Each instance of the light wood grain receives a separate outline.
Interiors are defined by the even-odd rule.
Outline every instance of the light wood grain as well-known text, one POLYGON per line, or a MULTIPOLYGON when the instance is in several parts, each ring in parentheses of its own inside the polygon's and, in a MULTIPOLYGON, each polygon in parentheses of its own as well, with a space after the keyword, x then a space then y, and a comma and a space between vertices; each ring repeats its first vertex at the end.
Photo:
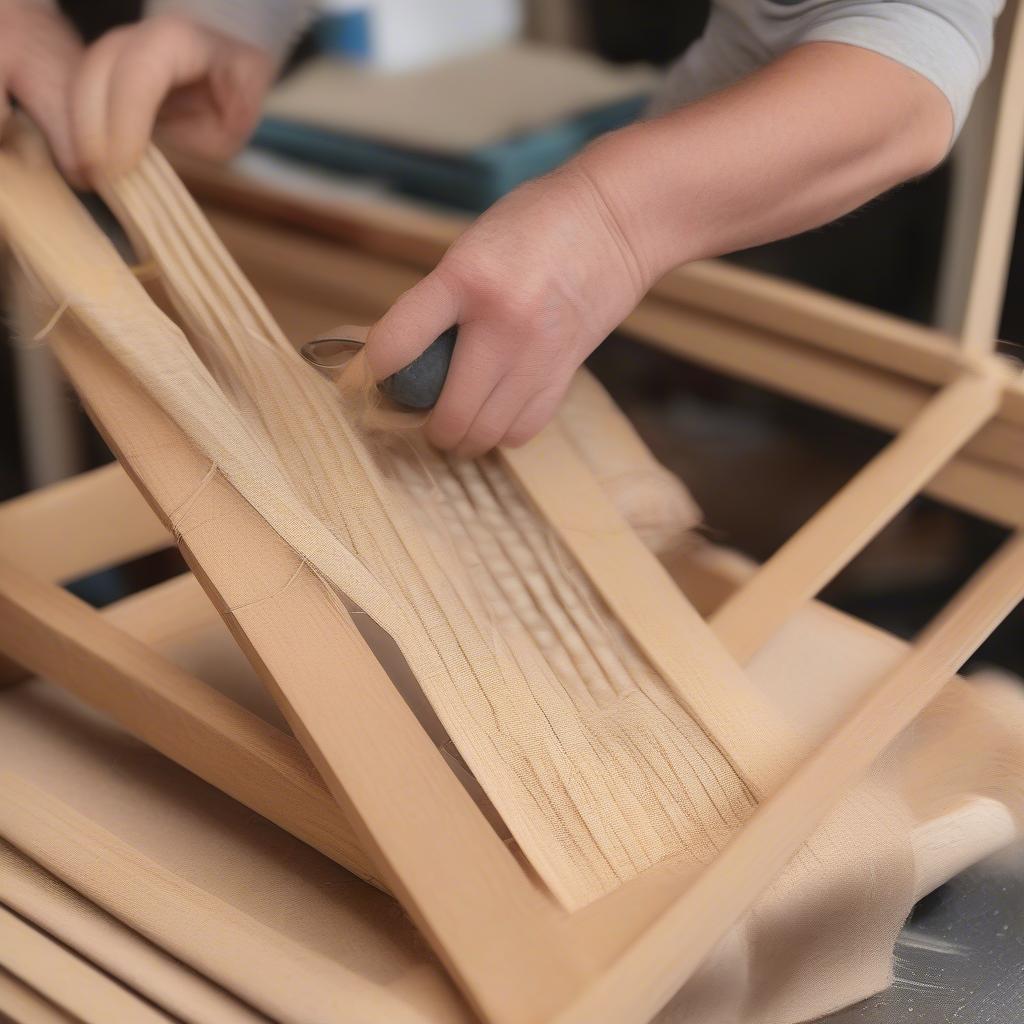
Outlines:
MULTIPOLYGON (((457 783, 369 651, 337 593, 327 587, 186 440, 178 429, 78 324, 62 323, 52 334, 54 346, 106 436, 154 507, 168 522, 185 501, 193 514, 181 545, 197 576, 272 691, 371 858, 479 1012, 500 1024, 545 1020, 614 1022, 645 1020, 685 981, 715 943, 772 880, 829 808, 1015 602, 1024 588, 1024 543, 1017 537, 927 632, 921 642, 812 756, 798 765, 720 857, 692 883, 666 875, 658 902, 647 888, 641 913, 624 922, 610 912, 572 917, 558 910, 522 871, 457 783), (600 940, 583 941, 585 927, 601 931, 600 940), (247 587, 240 587, 238 567, 247 563, 247 587)), ((666 614, 652 600, 669 599, 659 577, 633 567, 631 542, 573 472, 573 462, 543 442, 512 457, 531 495, 613 607, 621 606, 643 649, 662 659, 666 614), (614 593, 622 578, 652 587, 625 600, 614 593)), ((692 625, 693 660, 744 693, 746 681, 703 626, 692 625)), ((77 258, 50 269, 58 282, 72 278, 88 266, 95 235, 68 211, 55 214, 77 258)), ((623 887, 615 898, 627 901, 646 887, 643 877, 623 887)), ((38 195, 44 184, 34 177, 17 181, 19 193, 38 195)), ((220 284, 234 273, 222 253, 214 251, 220 284)), ((695 623, 691 607, 672 597, 685 626, 695 623)), ((259 306, 243 286, 237 302, 259 306)), ((193 213, 179 208, 176 223, 186 223, 193 213)), ((56 266, 63 254, 54 251, 45 258, 56 266)), ((683 699, 701 700, 686 686, 683 699)), ((212 303, 235 301, 221 293, 212 303)), ((37 214, 52 214, 49 200, 37 214)), ((203 267, 190 269, 202 281, 203 267)))
MULTIPOLYGON (((362 639, 342 602, 185 439, 173 423, 81 329, 79 321, 65 317, 49 340, 107 439, 157 512, 169 522, 175 511, 188 506, 191 529, 182 528, 182 552, 279 702, 286 716, 393 893, 397 894, 472 1001, 494 1021, 541 1018, 567 998, 578 972, 574 952, 560 943, 560 914, 523 871, 451 772, 362 639), (238 565, 247 563, 247 592, 265 596, 240 604, 238 565)), ((40 241, 39 220, 54 218, 63 243, 45 257, 48 279, 89 295, 97 265, 103 265, 110 308, 124 308, 112 295, 123 286, 134 315, 147 318, 147 331, 174 331, 157 313, 144 311, 135 284, 115 269, 97 231, 64 199, 55 178, 24 174, 10 164, 3 169, 6 182, 39 199, 35 230, 18 241, 31 247, 40 241)), ((225 253, 207 253, 217 266, 208 273, 221 289, 239 280, 225 253)), ((89 309, 93 330, 105 331, 105 321, 89 309)), ((260 310, 259 300, 248 292, 237 300, 260 310)), ((201 247, 213 243, 202 231, 190 240, 201 247)), ((194 214, 180 210, 175 224, 188 224, 194 214)), ((168 335, 167 346, 181 343, 168 335)))
POLYGON ((119 465, 114 462, 0 504, 0 549, 8 559, 42 579, 64 583, 170 546, 174 540, 147 505, 119 465))
POLYGON ((759 798, 775 788, 798 754, 794 739, 778 714, 745 675, 655 558, 627 525, 567 443, 556 422, 522 448, 503 450, 502 456, 516 478, 622 624, 665 679, 675 695, 723 751, 752 793, 759 798))
POLYGON ((0 1019, 8 1020, 14 1024, 76 1024, 77 1019, 48 1000, 32 988, 4 969, 0 968, 0 1019))
POLYGON ((269 978, 287 969, 288 984, 259 990, 263 1000, 257 1008, 271 1018, 346 1023, 354 1019, 388 1021, 397 1024, 428 1024, 428 1015, 332 960, 298 943, 158 863, 45 790, 15 775, 4 775, 0 781, 0 835, 31 860, 142 935, 158 935, 160 947, 230 991, 240 968, 269 978))
MULTIPOLYGON (((157 654, 152 648, 118 629, 70 593, 30 575, 0 559, 0 647, 33 672, 56 682, 168 757, 366 879, 379 877, 296 741, 157 654)), ((174 628, 164 620, 153 628, 174 628)))
POLYGON ((0 947, 3 951, 3 964, 7 971, 32 989, 45 995, 48 1000, 83 1024, 111 1024, 114 1020, 137 1024, 172 1024, 170 1018, 71 952, 44 933, 36 929, 0 904, 0 947))

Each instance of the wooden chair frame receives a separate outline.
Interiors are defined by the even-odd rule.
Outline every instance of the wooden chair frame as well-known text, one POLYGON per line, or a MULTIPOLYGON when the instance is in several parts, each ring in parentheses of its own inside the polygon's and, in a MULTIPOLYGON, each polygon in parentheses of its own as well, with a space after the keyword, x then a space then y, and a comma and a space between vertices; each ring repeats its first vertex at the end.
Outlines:
MULTIPOLYGON (((1015 535, 843 724, 767 799, 722 855, 691 884, 680 885, 667 862, 576 915, 560 910, 519 867, 452 775, 353 628, 338 633, 339 608, 324 616, 325 591, 314 578, 289 588, 269 604, 230 613, 220 595, 230 584, 232 538, 215 538, 204 548, 182 547, 194 572, 279 700, 324 785, 292 742, 183 673, 59 588, 9 562, 0 573, 0 646, 13 661, 68 687, 192 770, 364 876, 387 885, 405 905, 479 1013, 493 1021, 557 1020, 643 1020, 675 990, 793 854, 830 806, 928 701, 1024 593, 1024 537, 1015 535), (324 650, 334 650, 334 664, 359 665, 345 679, 345 714, 338 715, 337 678, 321 681, 324 650), (284 651, 268 641, 278 622, 307 623, 302 645, 284 651)), ((748 657, 791 612, 810 599, 912 496, 1004 407, 1015 384, 992 358, 966 368, 932 398, 896 439, 717 612, 712 624, 737 659, 748 657)), ((205 475, 208 465, 113 361, 57 329, 53 348, 115 452, 141 432, 205 475)), ((562 472, 574 466, 544 438, 507 458, 514 472, 604 596, 613 602, 622 574, 643 575, 658 607, 683 615, 684 598, 670 596, 634 537, 612 553, 592 540, 609 532, 596 521, 579 530, 579 508, 555 508, 537 473, 555 457, 562 472)), ((0 532, 7 550, 28 554, 45 520, 70 533, 83 501, 126 492, 114 471, 103 470, 48 492, 20 499, 0 510, 0 532)), ((122 544, 105 550, 77 544, 47 564, 47 575, 60 579, 165 543, 167 536, 137 502, 121 509, 129 528, 122 544)), ((245 520, 246 543, 258 547, 269 568, 288 556, 282 541, 227 487, 206 488, 245 520)), ((127 461, 125 466, 160 518, 187 497, 127 461)), ((587 494, 580 507, 613 515, 599 495, 587 494)), ((655 613, 631 611, 631 631, 655 613)))
MULTIPOLYGON (((233 512, 232 535, 214 529, 178 542, 191 569, 288 718, 295 740, 251 715, 146 646, 154 608, 173 598, 173 588, 135 597, 107 613, 95 613, 58 586, 59 582, 168 544, 172 513, 210 469, 176 426, 104 351, 60 322, 49 339, 58 358, 145 503, 135 499, 119 469, 108 468, 0 506, 0 650, 15 664, 64 686, 176 761, 363 877, 389 889, 408 911, 476 1012, 495 1024, 643 1021, 658 1011, 777 875, 827 813, 1024 596, 1024 446, 1024 386, 971 335, 962 349, 928 331, 726 267, 708 264, 672 274, 627 322, 626 330, 671 350, 897 429, 897 436, 744 585, 694 634, 726 684, 744 678, 738 667, 829 581, 922 489, 1014 528, 1012 535, 827 738, 798 764, 781 766, 778 784, 720 855, 694 879, 682 880, 669 860, 579 912, 564 911, 515 860, 445 763, 355 628, 343 604, 217 473, 201 493, 211 509, 233 512), (245 549, 258 551, 268 599, 238 608, 227 598, 236 557, 245 549), (133 437, 158 442, 180 471, 173 477, 131 457, 133 437), (89 509, 118 510, 119 532, 82 529, 89 509)), ((697 618, 687 600, 617 515, 575 456, 549 432, 521 451, 504 453, 509 468, 641 648, 659 665, 664 628, 697 618), (575 484, 572 504, 546 484, 552 468, 575 484), (617 598, 624 578, 645 599, 627 606, 617 598)), ((329 224, 339 234, 374 239, 365 249, 435 257, 438 231, 369 230, 364 213, 349 211, 329 224)), ((701 693, 679 691, 679 698, 701 713, 701 693)))

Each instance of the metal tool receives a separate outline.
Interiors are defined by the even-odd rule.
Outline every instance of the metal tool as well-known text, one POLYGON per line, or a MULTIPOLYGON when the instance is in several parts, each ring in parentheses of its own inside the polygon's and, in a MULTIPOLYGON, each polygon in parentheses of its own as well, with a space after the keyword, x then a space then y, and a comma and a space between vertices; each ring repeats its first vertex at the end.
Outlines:
MULTIPOLYGON (((400 405, 414 409, 430 409, 436 404, 446 380, 457 338, 458 326, 452 326, 431 343, 416 359, 381 382, 378 386, 385 395, 400 405)), ((306 343, 300 350, 303 357, 311 364, 332 378, 337 375, 352 356, 365 346, 363 340, 347 337, 323 337, 306 343)))

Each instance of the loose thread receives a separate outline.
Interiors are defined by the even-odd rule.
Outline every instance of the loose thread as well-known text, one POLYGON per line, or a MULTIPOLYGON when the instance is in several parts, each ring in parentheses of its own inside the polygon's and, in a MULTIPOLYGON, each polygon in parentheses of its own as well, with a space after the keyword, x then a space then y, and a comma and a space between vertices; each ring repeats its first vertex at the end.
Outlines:
POLYGON ((360 350, 348 361, 334 382, 343 399, 350 402, 359 426, 379 440, 389 439, 420 428, 426 423, 429 414, 399 409, 396 405, 388 408, 371 372, 365 356, 365 350, 360 350))
POLYGON ((275 598, 286 592, 296 580, 303 569, 308 564, 306 556, 302 556, 298 565, 286 583, 275 591, 239 605, 233 605, 228 607, 228 611, 233 614, 275 598))
POLYGON ((193 493, 187 498, 168 516, 171 526, 173 535, 177 538, 183 537, 184 533, 180 524, 187 514, 217 473, 217 466, 215 462, 211 462, 209 469, 193 493))
POLYGON ((143 282, 160 278, 162 275, 159 265, 155 260, 149 260, 144 262, 130 266, 129 269, 138 280, 143 282))
POLYGON ((69 310, 69 302, 65 299, 56 309, 44 325, 31 337, 29 345, 40 345, 56 326, 63 316, 69 310))

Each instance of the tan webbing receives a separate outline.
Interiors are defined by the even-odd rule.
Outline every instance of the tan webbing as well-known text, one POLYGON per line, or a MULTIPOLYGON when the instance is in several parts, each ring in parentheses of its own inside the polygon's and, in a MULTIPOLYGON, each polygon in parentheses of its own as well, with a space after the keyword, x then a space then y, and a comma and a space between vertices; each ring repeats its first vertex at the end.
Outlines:
MULTIPOLYGON (((297 358, 160 157, 151 153, 138 174, 119 184, 116 200, 157 265, 195 345, 197 356, 45 170, 30 172, 8 156, 0 169, 4 195, 3 220, 14 246, 57 307, 62 302, 162 406, 223 475, 305 561, 393 637, 443 724, 534 867, 566 906, 579 906, 672 854, 684 853, 694 866, 710 861, 794 757, 797 745, 786 727, 751 690, 695 612, 680 616, 678 632, 661 629, 652 642, 646 593, 656 593, 661 570, 653 561, 626 564, 615 553, 622 542, 641 549, 604 499, 591 510, 616 520, 607 538, 592 536, 579 566, 493 456, 474 464, 454 464, 414 443, 386 446, 364 436, 333 390, 297 358), (610 558, 617 559, 618 593, 637 596, 608 610, 610 558)), ((572 485, 556 475, 529 488, 534 502, 573 500, 572 485)), ((593 479, 571 450, 560 455, 582 482, 593 479)), ((177 517, 184 526, 191 508, 183 507, 177 517)))

